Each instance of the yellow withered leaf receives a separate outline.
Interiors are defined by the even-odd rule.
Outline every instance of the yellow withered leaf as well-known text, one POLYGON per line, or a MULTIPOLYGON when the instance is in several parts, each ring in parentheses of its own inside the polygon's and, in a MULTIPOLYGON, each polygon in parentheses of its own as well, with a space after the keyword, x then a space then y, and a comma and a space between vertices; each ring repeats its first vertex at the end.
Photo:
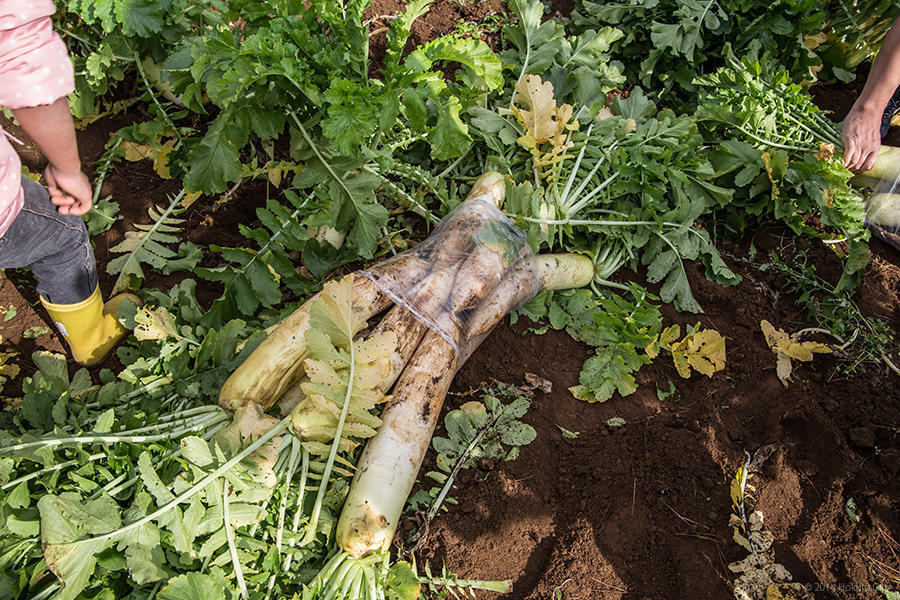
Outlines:
POLYGON ((808 35, 804 36, 804 45, 811 51, 816 49, 820 45, 827 41, 828 37, 826 33, 822 32, 815 35, 808 35))
POLYGON ((326 362, 308 358, 303 363, 305 373, 309 379, 321 384, 332 386, 336 386, 342 384, 342 379, 336 372, 333 367, 326 362))
POLYGON ((810 341, 800 342, 798 334, 790 335, 780 329, 775 329, 773 325, 766 320, 762 320, 760 326, 768 346, 777 357, 776 374, 784 386, 788 386, 793 366, 791 360, 795 359, 803 362, 811 362, 815 353, 832 353, 831 348, 824 344, 810 341))
POLYGON ((776 374, 782 383, 787 386, 792 370, 792 364, 789 357, 782 353, 777 352, 776 374))
POLYGON ((820 145, 819 151, 813 156, 819 161, 825 161, 829 160, 834 156, 835 150, 834 144, 822 142, 820 145))
POLYGON ((8 362, 17 356, 17 354, 13 352, 0 352, 0 378, 14 379, 20 372, 20 366, 8 362))
MULTIPOLYGON (((564 122, 557 118, 557 107, 555 99, 553 86, 551 82, 543 82, 538 75, 527 75, 515 85, 516 92, 520 95, 516 99, 526 108, 512 107, 513 112, 526 129, 526 135, 537 145, 548 142, 556 136, 564 122)), ((571 115, 571 107, 569 107, 569 115, 571 115)))
POLYGON ((610 109, 607 107, 603 107, 596 113, 595 117, 597 121, 601 121, 614 116, 610 109))
POLYGON ((282 173, 282 169, 278 166, 273 166, 267 169, 267 177, 270 183, 276 187, 278 187, 281 185, 282 173))
POLYGON ((271 265, 267 263, 266 266, 268 270, 275 280, 276 282, 280 282, 281 276, 281 274, 274 269, 271 265))
POLYGON ((766 172, 771 184, 771 198, 776 201, 779 196, 779 191, 778 184, 781 178, 776 161, 772 153, 767 151, 762 153, 761 158, 766 172))
POLYGON ((380 387, 390 373, 391 358, 396 349, 397 333, 387 332, 362 340, 356 339, 356 335, 366 324, 353 309, 353 274, 341 279, 326 283, 320 295, 311 303, 309 311, 309 329, 306 335, 306 344, 309 354, 304 363, 306 379, 300 386, 305 397, 291 411, 294 429, 304 442, 304 447, 314 454, 322 452, 327 456, 330 450, 330 445, 338 431, 339 417, 346 409, 346 417, 341 427, 339 447, 347 453, 359 444, 355 440, 373 436, 380 420, 369 412, 377 405, 388 400, 380 387))
POLYGON ((552 83, 542 81, 538 75, 528 75, 516 84, 517 95, 515 99, 521 106, 511 105, 510 111, 524 128, 526 132, 516 141, 532 153, 534 167, 540 171, 542 177, 547 178, 554 176, 552 167, 570 157, 566 152, 573 145, 569 138, 569 133, 578 129, 578 120, 572 121, 573 107, 567 103, 557 107, 552 83), (540 148, 548 143, 550 148, 540 148))
POLYGON ((377 361, 383 359, 388 360, 398 345, 397 332, 389 331, 373 335, 363 340, 359 341, 356 350, 356 361, 360 364, 373 364, 377 361))
MULTIPOLYGON (((692 369, 709 377, 715 373, 724 369, 726 358, 725 340, 717 331, 710 329, 700 329, 699 324, 694 329, 689 331, 681 341, 668 343, 667 346, 673 356, 673 361, 679 374, 683 378, 689 378, 692 369)), ((677 328, 674 332, 664 331, 661 335, 661 342, 665 334, 667 340, 671 338, 673 333, 677 337, 677 328)))
POLYGON ((673 352, 672 356, 674 364, 679 375, 683 378, 690 378, 690 366, 685 355, 681 353, 673 352))
POLYGON ((765 337, 767 343, 770 349, 776 349, 789 343, 789 335, 782 330, 777 330, 765 319, 761 321, 760 325, 765 337))
MULTIPOLYGON (((202 193, 198 191, 196 192, 189 192, 185 194, 181 202, 182 207, 189 208, 195 201, 201 197, 202 193)), ((212 220, 210 217, 210 227, 212 220)))
POLYGON ((742 547, 749 552, 753 551, 751 543, 747 538, 747 537, 742 534, 738 528, 733 528, 733 534, 732 538, 738 545, 742 547))
POLYGON ((791 358, 806 362, 813 360, 813 353, 831 353, 831 349, 824 344, 816 342, 796 342, 792 336, 791 342, 787 347, 782 350, 784 354, 791 358))
MULTIPOLYGON (((19 374, 20 370, 18 365, 8 362, 12 360, 18 355, 14 352, 0 352, 0 378, 14 378, 19 374)), ((0 342, 1 344, 4 338, 0 335, 0 342)), ((0 382, 0 390, 2 390, 2 382, 0 382)))
POLYGON ((693 369, 709 377, 716 372, 724 369, 726 357, 725 342, 724 338, 715 330, 707 329, 693 333, 687 337, 687 353, 688 361, 693 369))
POLYGON ((137 325, 134 330, 135 337, 139 340, 160 340, 178 336, 171 314, 165 308, 161 307, 151 309, 145 306, 139 308, 135 315, 135 321, 137 325))
POLYGON ((730 482, 730 495, 733 507, 737 510, 743 504, 747 485, 743 478, 744 476, 744 467, 740 466, 730 482))
POLYGON ((658 356, 660 348, 668 348, 680 338, 680 326, 676 324, 662 330, 655 340, 649 344, 644 349, 649 358, 654 359, 658 356))
POLYGON ((152 157, 152 150, 149 145, 137 144, 123 139, 118 146, 124 151, 124 158, 128 161, 135 162, 152 157))
POLYGON ((175 146, 175 140, 171 140, 160 147, 154 158, 154 163, 153 167, 156 173, 163 179, 171 179, 168 156, 175 146))

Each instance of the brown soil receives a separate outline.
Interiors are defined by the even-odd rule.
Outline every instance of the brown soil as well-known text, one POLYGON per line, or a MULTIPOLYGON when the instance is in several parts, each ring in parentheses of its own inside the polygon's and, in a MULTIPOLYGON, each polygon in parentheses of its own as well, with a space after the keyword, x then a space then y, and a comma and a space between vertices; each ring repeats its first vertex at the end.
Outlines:
MULTIPOLYGON (((842 376, 837 359, 825 355, 796 367, 793 384, 784 388, 775 375, 775 361, 758 326, 763 318, 791 332, 811 325, 776 280, 743 262, 750 239, 724 249, 730 265, 745 278, 737 288, 722 288, 706 281, 692 264, 688 275, 705 314, 685 316, 665 307, 666 323, 701 324, 717 329, 727 340, 728 358, 725 372, 683 380, 663 356, 639 372, 637 393, 593 406, 577 400, 566 389, 575 384, 589 349, 562 333, 528 334, 529 323, 498 327, 458 374, 447 404, 451 409, 466 400, 460 394, 493 380, 522 385, 528 372, 552 381, 551 393, 538 393, 525 419, 539 434, 517 459, 463 472, 452 494, 461 503, 436 519, 418 560, 438 571, 443 563, 462 577, 513 580, 509 599, 729 599, 734 576, 726 566, 746 555, 731 539, 729 481, 747 456, 770 446, 773 452, 752 479, 758 506, 776 540, 776 556, 800 582, 812 585, 818 598, 879 599, 875 583, 900 588, 898 501, 900 402, 896 377, 879 364, 864 364, 851 376, 842 376), (843 508, 851 496, 859 508, 860 522, 852 522, 843 508), (678 392, 666 401, 658 399, 657 388, 666 390, 673 381, 678 392), (611 417, 623 417, 628 424, 616 429, 605 425, 611 417), (575 439, 563 438, 559 427, 581 434, 575 439)), ((98 264, 106 264, 110 249, 135 222, 147 222, 147 209, 179 191, 177 183, 159 180, 147 162, 120 164, 109 173, 105 190, 120 204, 124 219, 96 240, 98 264)), ((265 203, 266 183, 243 185, 230 202, 218 207, 213 199, 202 198, 185 213, 187 239, 203 244, 239 245, 238 223, 255 223, 255 208, 265 203)), ((22 337, 28 327, 47 324, 27 274, 7 273, 21 292, 6 279, 0 285, 0 307, 17 306, 17 317, 0 324, 3 348, 27 355, 36 348, 62 349, 54 330, 35 339, 22 337)), ((900 331, 900 253, 882 242, 872 242, 873 257, 855 298, 867 316, 883 318, 900 331)), ((440 0, 413 32, 413 44, 454 29, 461 18, 473 22, 504 9, 498 0, 476 3, 440 0)), ((110 132, 138 117, 130 114, 96 123, 78 135, 86 170, 98 159, 110 132)), ((834 256, 822 246, 807 245, 820 275, 835 281, 839 266, 834 256)), ((856 96, 843 87, 820 92, 819 103, 844 112, 856 96)), ((775 228, 756 233, 753 242, 764 252, 777 247, 785 231, 775 228)), ((395 14, 401 2, 376 0, 369 13, 372 18, 395 14)), ((174 280, 152 272, 146 285, 164 287, 174 280)), ((41 158, 26 150, 23 162, 38 171, 41 158)), ((216 297, 216 286, 202 285, 204 302, 216 297)), ((101 272, 101 289, 110 290, 114 280, 101 272)), ((381 33, 372 39, 373 49, 384 43, 381 33)))
MULTIPOLYGON (((727 369, 711 378, 680 379, 671 363, 661 358, 639 372, 637 393, 592 406, 574 399, 566 388, 575 384, 588 350, 562 333, 526 334, 527 323, 497 329, 459 373, 453 389, 459 393, 492 380, 523 384, 529 372, 553 381, 552 393, 538 394, 525 420, 538 430, 538 438, 514 462, 497 464, 489 471, 467 473, 454 493, 461 503, 434 524, 423 557, 473 578, 510 578, 515 584, 509 599, 552 598, 558 588, 565 598, 732 598, 727 564, 746 555, 731 539, 729 481, 746 456, 772 445, 774 452, 752 480, 768 528, 776 535, 776 556, 800 582, 835 590, 817 597, 878 598, 871 586, 885 578, 873 569, 873 559, 897 566, 886 536, 897 538, 898 409, 900 404, 894 377, 875 367, 849 379, 837 375, 834 360, 822 358, 798 368, 794 383, 784 388, 774 373, 775 363, 758 325, 762 318, 793 331, 805 325, 789 297, 778 293, 775 283, 739 263, 735 265, 745 278, 741 286, 726 289, 707 282, 692 268, 691 281, 706 312, 698 318, 665 310, 666 321, 716 328, 728 341, 727 369), (857 525, 844 514, 844 503, 852 496, 865 515, 857 525), (673 399, 658 400, 656 388, 667 390, 670 380, 678 389, 673 399), (613 429, 604 423, 612 417, 624 417, 628 425, 613 429), (576 439, 565 439, 557 426, 581 433, 576 439), (843 593, 851 584, 863 592, 843 593)), ((896 307, 900 269, 891 263, 888 274, 868 272, 872 293, 888 295, 896 307)))
MULTIPOLYGON (((499 0, 486 0, 478 2, 471 2, 450 0, 435 2, 426 15, 413 23, 406 49, 414 48, 423 43, 441 36, 455 32, 464 33, 457 28, 465 24, 479 25, 465 35, 478 37, 493 46, 498 39, 496 30, 490 26, 497 24, 496 18, 506 13, 504 3, 499 0)), ((373 33, 370 38, 370 52, 373 57, 372 66, 373 75, 382 66, 381 62, 386 46, 386 32, 392 19, 406 6, 406 2, 395 0, 374 0, 366 11, 365 16, 373 33)))

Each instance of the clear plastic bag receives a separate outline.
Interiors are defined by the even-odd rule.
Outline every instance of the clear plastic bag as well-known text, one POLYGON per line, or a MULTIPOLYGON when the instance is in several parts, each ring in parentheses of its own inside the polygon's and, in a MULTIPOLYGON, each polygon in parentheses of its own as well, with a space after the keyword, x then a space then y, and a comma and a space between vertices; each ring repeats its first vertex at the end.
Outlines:
POLYGON ((867 203, 865 221, 865 225, 869 228, 873 235, 878 237, 900 250, 900 178, 890 177, 881 180, 875 188, 867 203))
POLYGON ((534 298, 541 289, 540 281, 534 267, 534 255, 527 255, 520 258, 507 269, 502 279, 494 288, 479 304, 476 308, 466 315, 466 337, 459 348, 460 357, 458 363, 458 369, 462 366, 497 324, 509 313, 519 308, 534 298))
POLYGON ((504 314, 526 302, 538 292, 539 283, 532 264, 534 254, 527 242, 525 232, 516 226, 495 204, 490 193, 470 197, 444 218, 428 238, 413 249, 391 258, 361 273, 387 294, 394 303, 405 308, 449 343, 460 357, 458 364, 462 364, 476 345, 488 332, 488 312, 506 308, 504 314), (496 297, 495 291, 501 292, 502 297, 496 297))

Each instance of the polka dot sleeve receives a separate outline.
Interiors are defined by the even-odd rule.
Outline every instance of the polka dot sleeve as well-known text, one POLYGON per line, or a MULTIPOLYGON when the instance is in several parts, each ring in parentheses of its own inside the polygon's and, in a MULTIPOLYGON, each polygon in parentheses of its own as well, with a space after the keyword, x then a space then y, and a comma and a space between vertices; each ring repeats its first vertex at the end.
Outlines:
POLYGON ((5 135, 0 135, 0 237, 6 232, 23 206, 24 196, 20 181, 21 175, 21 167, 19 158, 7 139, 5 135))
MULTIPOLYGON (((54 32, 50 16, 56 11, 52 0, 0 0, 0 105, 14 109, 50 104, 74 91, 73 67, 63 40, 54 32)), ((21 169, 19 157, 0 129, 0 237, 5 233, 23 206, 24 197, 20 181, 21 169)))
POLYGON ((49 16, 54 10, 52 1, 34 1, 2 0, 0 4, 0 105, 13 109, 48 104, 71 93, 74 88, 74 77, 72 64, 65 44, 54 30, 49 16))

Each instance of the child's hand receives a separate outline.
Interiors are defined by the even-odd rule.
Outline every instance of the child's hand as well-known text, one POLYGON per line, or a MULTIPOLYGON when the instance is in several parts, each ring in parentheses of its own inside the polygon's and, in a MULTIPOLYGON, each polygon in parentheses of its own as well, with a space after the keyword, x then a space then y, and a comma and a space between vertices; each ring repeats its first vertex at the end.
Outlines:
POLYGON ((43 171, 50 195, 51 202, 58 207, 61 214, 82 215, 89 211, 92 204, 92 187, 86 175, 81 171, 74 173, 66 173, 56 168, 51 164, 43 171))

